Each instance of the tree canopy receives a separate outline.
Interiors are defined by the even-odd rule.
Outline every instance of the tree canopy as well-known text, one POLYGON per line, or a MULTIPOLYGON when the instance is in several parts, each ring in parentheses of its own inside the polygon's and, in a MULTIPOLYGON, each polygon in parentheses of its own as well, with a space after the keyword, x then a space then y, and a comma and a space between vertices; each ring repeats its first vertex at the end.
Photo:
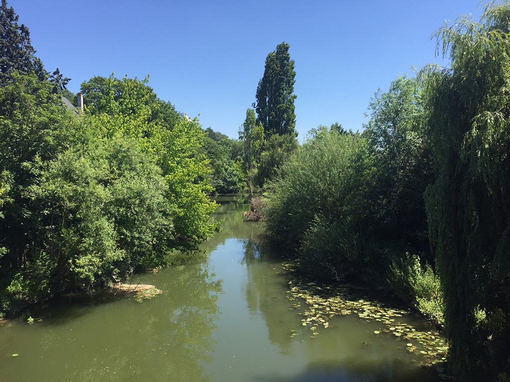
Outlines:
POLYGON ((296 122, 294 101, 296 97, 294 94, 295 74, 294 67, 294 60, 290 60, 289 45, 283 42, 277 46, 275 51, 269 53, 266 59, 265 64, 264 74, 257 87, 255 108, 258 120, 264 127, 266 137, 275 134, 283 135, 286 134, 295 134, 295 126, 296 122))
POLYGON ((18 25, 18 16, 12 7, 8 7, 6 0, 2 0, 0 11, 0 84, 5 85, 10 79, 14 71, 16 71, 27 74, 35 71, 42 80, 45 74, 41 61, 35 55, 35 50, 31 44, 29 29, 24 25, 18 25))
POLYGON ((437 36, 444 54, 450 54, 452 65, 449 69, 428 68, 428 129, 434 162, 435 182, 427 190, 426 199, 431 243, 437 258, 446 301, 446 328, 451 347, 450 353, 454 372, 462 381, 481 377, 475 371, 485 374, 500 370, 508 364, 510 329, 510 207, 508 196, 510 189, 510 101, 508 90, 510 83, 508 72, 510 65, 510 8, 506 5, 487 8, 479 24, 469 19, 461 19, 455 24, 441 29, 437 36))

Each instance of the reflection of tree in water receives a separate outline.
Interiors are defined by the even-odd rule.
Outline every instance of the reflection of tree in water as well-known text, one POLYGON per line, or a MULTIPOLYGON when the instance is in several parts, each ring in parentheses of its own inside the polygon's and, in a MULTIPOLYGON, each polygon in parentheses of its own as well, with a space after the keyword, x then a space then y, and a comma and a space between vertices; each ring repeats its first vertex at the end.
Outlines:
POLYGON ((260 224, 254 223, 244 222, 242 213, 249 209, 249 205, 241 198, 233 196, 228 199, 223 198, 219 199, 225 203, 221 203, 215 213, 215 219, 219 222, 221 227, 219 232, 214 235, 213 237, 203 244, 202 248, 208 252, 210 252, 222 244, 228 239, 234 238, 239 239, 244 239, 257 236, 261 232, 261 228, 260 224))
POLYGON ((49 329, 42 340, 45 353, 64 353, 63 365, 56 369, 50 365, 41 366, 57 377, 71 380, 90 381, 104 380, 115 381, 202 381, 211 379, 204 371, 203 366, 210 358, 213 344, 212 333, 215 328, 215 317, 218 311, 217 302, 217 294, 222 291, 221 283, 213 280, 206 269, 199 264, 161 272, 154 281, 165 293, 152 300, 139 304, 134 302, 108 305, 96 313, 95 322, 91 323, 90 318, 82 325, 89 325, 89 330, 83 326, 70 335, 62 335, 63 329, 53 331, 49 329), (72 362, 66 363, 68 355, 72 362))
POLYGON ((261 312, 264 316, 269 333, 269 338, 272 343, 278 345, 282 354, 288 354, 291 348, 292 340, 290 336, 291 330, 295 330, 300 323, 296 314, 293 310, 289 301, 285 293, 286 289, 286 282, 284 278, 278 275, 276 270, 274 269, 277 263, 273 263, 269 257, 262 251, 256 240, 252 239, 247 239, 244 243, 244 250, 245 254, 244 258, 248 271, 248 276, 246 292, 247 303, 251 313, 261 312))

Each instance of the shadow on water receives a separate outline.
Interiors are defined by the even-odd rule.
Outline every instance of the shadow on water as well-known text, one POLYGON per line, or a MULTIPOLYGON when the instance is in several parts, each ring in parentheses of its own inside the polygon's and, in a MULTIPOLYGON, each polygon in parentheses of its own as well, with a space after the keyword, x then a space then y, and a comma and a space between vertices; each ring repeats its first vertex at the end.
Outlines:
POLYGON ((382 364, 369 364, 360 362, 356 357, 341 365, 325 362, 319 362, 308 365, 305 370, 293 376, 288 377, 260 376, 254 378, 253 380, 259 382, 362 382, 412 382, 433 381, 437 380, 436 372, 432 367, 415 368, 411 369, 403 362, 399 361, 389 362, 382 364))

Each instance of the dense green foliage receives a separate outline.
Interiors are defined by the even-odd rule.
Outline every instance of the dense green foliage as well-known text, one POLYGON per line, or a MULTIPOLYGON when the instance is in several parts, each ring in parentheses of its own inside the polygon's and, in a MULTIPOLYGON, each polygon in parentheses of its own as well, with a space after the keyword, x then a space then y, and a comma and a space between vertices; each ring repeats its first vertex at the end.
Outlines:
MULTIPOLYGON (((358 135, 349 135, 325 130, 318 133, 316 137, 306 143, 284 163, 280 176, 272 185, 266 214, 268 231, 279 245, 294 251, 301 259, 302 264, 315 278, 345 280, 351 278, 358 273, 358 266, 366 261, 363 236, 362 223, 366 218, 362 208, 363 195, 367 188, 367 180, 371 179, 374 168, 368 151, 367 140, 358 135)), ((372 276, 364 272, 367 280, 372 276)))
POLYGON ((124 78, 120 80, 112 76, 108 78, 97 76, 83 83, 81 87, 84 99, 88 112, 93 115, 103 114, 110 115, 121 115, 138 119, 141 124, 145 125, 158 123, 170 128, 174 126, 181 121, 182 117, 171 103, 160 100, 151 88, 147 86, 148 82, 148 77, 142 81, 135 79, 124 78))
MULTIPOLYGON (((266 58, 264 74, 257 87, 254 109, 248 109, 237 142, 180 114, 171 103, 159 99, 146 80, 97 76, 81 84, 86 108, 82 114, 64 107, 61 95, 75 101, 75 96, 64 88, 68 80, 57 70, 48 74, 31 46, 28 28, 18 25, 16 12, 3 0, 0 10, 0 295, 0 311, 13 311, 23 304, 43 301, 70 291, 88 291, 128 277, 133 272, 168 264, 176 251, 192 252, 214 231, 212 194, 249 190, 250 196, 267 190, 266 229, 271 240, 297 259, 302 271, 316 280, 359 283, 388 291, 444 326, 449 341, 452 372, 462 381, 510 371, 510 202, 510 11, 509 4, 487 8, 479 24, 465 18, 437 33, 441 48, 451 59, 451 68, 427 67, 415 78, 402 77, 393 82, 387 92, 377 92, 369 105, 369 121, 362 132, 347 131, 339 124, 313 129, 307 141, 299 148, 296 140, 294 96, 295 72, 287 43, 281 43, 266 58)), ((263 205, 266 199, 252 199, 263 205)))
POLYGON ((175 251, 191 252, 214 231, 215 225, 210 219, 216 205, 209 200, 211 170, 204 148, 206 136, 197 121, 183 118, 170 103, 160 100, 144 80, 95 77, 83 84, 82 89, 87 106, 84 113, 78 113, 64 105, 60 93, 73 98, 64 88, 66 80, 57 69, 52 75, 37 73, 38 61, 30 44, 28 28, 17 26, 17 15, 3 0, 0 15, 2 23, 2 83, 0 95, 0 311, 13 312, 25 304, 43 301, 70 291, 87 291, 125 278, 133 272, 163 265, 171 262, 175 251))
MULTIPOLYGON (((61 103, 60 98, 53 94, 50 84, 39 80, 36 76, 25 76, 14 73, 12 82, 0 90, 0 167, 10 187, 5 194, 7 201, 4 205, 4 217, 1 223, 2 238, 7 251, 0 260, 1 290, 11 293, 21 288, 22 278, 20 270, 32 261, 35 245, 39 238, 36 233, 38 229, 37 222, 38 218, 31 203, 29 190, 34 184, 37 178, 38 163, 50 161, 59 153, 67 149, 73 140, 73 132, 76 124, 61 103)), ((35 286, 39 280, 34 280, 35 286)))
POLYGON ((423 194, 432 177, 430 155, 427 140, 424 134, 424 118, 425 118, 422 81, 403 77, 393 82, 386 93, 377 93, 370 103, 369 107, 371 119, 362 134, 368 139, 370 149, 376 163, 377 169, 370 198, 367 202, 371 202, 374 210, 374 219, 372 223, 375 229, 373 240, 383 247, 395 248, 398 257, 407 251, 419 254, 429 262, 433 262, 429 252, 426 217, 423 194))
POLYGON ((243 191, 246 186, 246 177, 243 168, 242 147, 241 142, 231 139, 227 136, 218 132, 213 131, 211 128, 207 128, 204 146, 207 157, 210 161, 212 169, 211 180, 212 185, 217 193, 223 194, 230 193, 237 193, 243 191))
POLYGON ((49 81, 40 81, 36 76, 14 74, 11 83, 0 90, 0 166, 2 173, 2 216, 0 221, 2 236, 0 266, 0 298, 3 310, 15 309, 17 303, 41 301, 71 290, 88 290, 92 287, 119 280, 135 271, 162 265, 168 262, 173 250, 192 250, 214 231, 209 217, 215 207, 206 194, 211 191, 208 162, 203 152, 204 133, 196 121, 189 121, 170 115, 156 114, 155 109, 163 104, 144 83, 129 79, 119 80, 112 78, 107 80, 125 92, 113 101, 104 88, 103 99, 96 93, 96 100, 106 107, 103 112, 93 108, 80 117, 65 108, 49 81), (165 124, 172 118, 177 122, 173 125, 165 124))
POLYGON ((429 122, 427 131, 431 141, 436 176, 433 185, 428 188, 426 196, 431 242, 436 254, 445 296, 447 336, 451 344, 450 352, 454 373, 463 380, 478 378, 474 371, 481 370, 486 375, 505 368, 509 371, 510 337, 510 207, 509 201, 510 183, 510 99, 508 91, 510 84, 510 8, 506 5, 487 9, 480 24, 465 19, 451 27, 446 27, 438 33, 445 54, 451 54, 452 69, 429 68, 428 89, 429 122))
POLYGON ((419 83, 415 80, 402 78, 394 82, 387 93, 377 94, 370 104, 371 120, 362 135, 346 132, 339 124, 312 130, 311 138, 282 168, 282 174, 273 184, 267 213, 269 229, 274 239, 289 249, 297 251, 305 268, 321 277, 342 280, 358 279, 382 286, 391 275, 392 264, 407 252, 418 253, 425 259, 429 259, 425 210, 422 195, 430 178, 430 166, 423 136, 423 110, 419 83))
POLYGON ((152 89, 147 86, 147 80, 142 81, 126 78, 121 80, 112 76, 111 78, 96 77, 81 85, 87 109, 85 122, 96 135, 110 139, 116 139, 120 136, 136 139, 142 150, 154 158, 169 186, 169 201, 173 206, 175 221, 176 236, 183 247, 193 248, 212 233, 212 226, 210 222, 210 215, 216 206, 209 201, 208 194, 213 191, 210 182, 210 167, 203 148, 206 135, 196 120, 189 120, 180 116, 171 104, 159 100, 152 89))
POLYGON ((298 145, 295 136, 287 134, 283 135, 274 134, 268 137, 264 142, 263 149, 260 155, 260 161, 255 178, 255 183, 262 188, 267 180, 273 179, 278 173, 282 164, 286 161, 290 154, 295 151, 298 145))

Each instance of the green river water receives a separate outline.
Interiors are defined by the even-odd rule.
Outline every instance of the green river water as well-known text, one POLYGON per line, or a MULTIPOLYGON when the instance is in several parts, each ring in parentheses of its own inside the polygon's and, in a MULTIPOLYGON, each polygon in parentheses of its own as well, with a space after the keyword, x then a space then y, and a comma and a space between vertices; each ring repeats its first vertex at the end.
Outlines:
POLYGON ((218 211, 218 217, 223 220, 223 230, 204 245, 209 254, 205 262, 161 270, 157 273, 137 276, 132 282, 153 284, 164 293, 140 304, 128 297, 114 300, 92 298, 64 302, 42 310, 42 322, 31 325, 17 319, 0 329, 0 381, 303 381, 435 381, 434 372, 416 366, 403 343, 390 335, 376 336, 372 333, 380 327, 379 323, 362 320, 355 316, 334 318, 327 329, 320 330, 317 338, 311 338, 309 329, 301 326, 301 318, 287 297, 288 281, 279 271, 278 262, 260 250, 256 240, 260 225, 242 221, 241 211, 247 207, 236 199, 224 200, 218 211))

